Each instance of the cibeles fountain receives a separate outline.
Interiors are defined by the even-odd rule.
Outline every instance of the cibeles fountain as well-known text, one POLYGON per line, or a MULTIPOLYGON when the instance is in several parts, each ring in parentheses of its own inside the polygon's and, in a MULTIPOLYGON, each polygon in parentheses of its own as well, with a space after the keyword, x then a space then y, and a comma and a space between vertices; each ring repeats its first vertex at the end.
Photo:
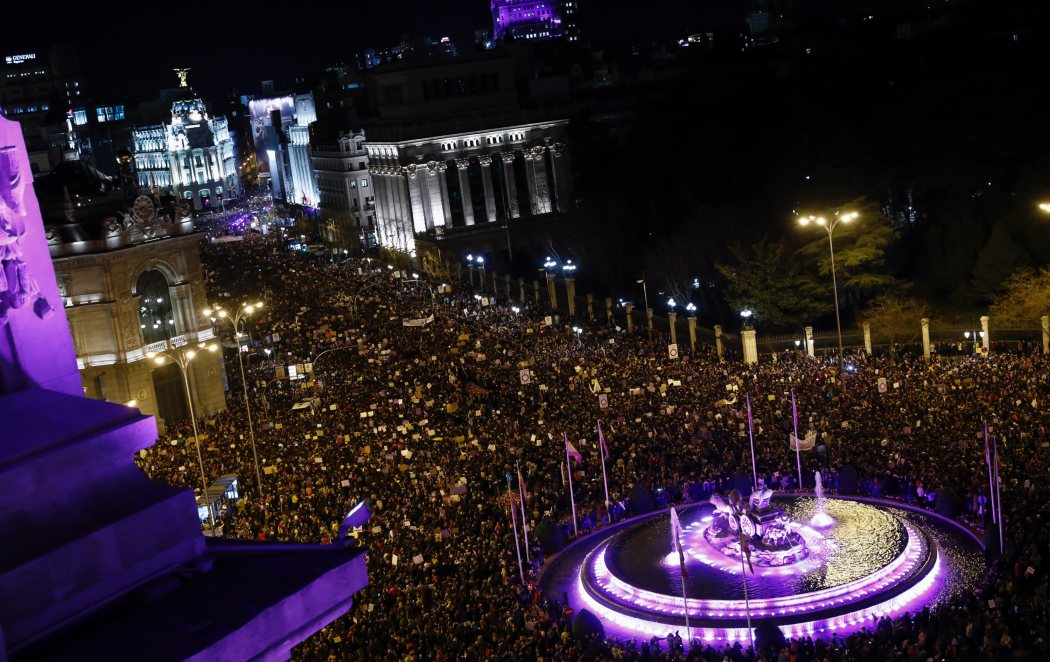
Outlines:
POLYGON ((685 638, 687 623, 691 637, 707 642, 750 642, 748 625, 770 620, 787 636, 839 636, 873 625, 873 619, 898 616, 943 601, 975 584, 981 563, 981 549, 977 538, 950 520, 903 505, 852 498, 775 493, 760 483, 746 499, 735 492, 679 508, 685 576, 669 540, 669 519, 665 511, 632 519, 580 540, 557 556, 541 577, 541 585, 554 595, 567 595, 574 610, 588 609, 602 621, 607 634, 648 640, 677 630, 685 638))

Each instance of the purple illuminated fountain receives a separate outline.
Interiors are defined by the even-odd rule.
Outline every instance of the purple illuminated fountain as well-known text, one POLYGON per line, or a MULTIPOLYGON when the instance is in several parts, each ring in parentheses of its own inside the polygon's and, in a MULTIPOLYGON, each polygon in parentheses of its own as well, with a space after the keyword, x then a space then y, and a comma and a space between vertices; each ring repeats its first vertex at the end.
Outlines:
POLYGON ((799 498, 776 496, 761 483, 746 503, 734 494, 704 504, 679 508, 686 573, 683 577, 676 555, 667 556, 668 517, 663 513, 627 522, 583 541, 558 557, 540 581, 545 589, 556 595, 568 593, 573 608, 585 608, 603 620, 607 634, 646 639, 685 627, 686 613, 693 636, 706 641, 749 641, 748 621, 773 620, 787 636, 845 634, 871 624, 872 618, 915 611, 971 584, 976 578, 958 573, 953 567, 970 568, 981 554, 977 542, 955 526, 899 507, 835 498, 799 498), (747 600, 741 560, 742 541, 748 545, 752 569, 746 573, 747 600))

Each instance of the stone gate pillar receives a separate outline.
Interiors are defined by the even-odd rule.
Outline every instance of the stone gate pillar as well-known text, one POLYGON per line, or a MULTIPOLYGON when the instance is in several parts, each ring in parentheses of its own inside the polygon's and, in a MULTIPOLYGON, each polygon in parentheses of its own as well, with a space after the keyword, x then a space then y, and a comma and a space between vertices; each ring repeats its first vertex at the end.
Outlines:
POLYGON ((923 357, 930 360, 931 354, 929 324, 929 318, 921 318, 921 326, 923 349, 923 357))
POLYGON ((754 364, 758 362, 756 331, 752 328, 741 330, 741 335, 743 346, 744 363, 748 365, 754 364))

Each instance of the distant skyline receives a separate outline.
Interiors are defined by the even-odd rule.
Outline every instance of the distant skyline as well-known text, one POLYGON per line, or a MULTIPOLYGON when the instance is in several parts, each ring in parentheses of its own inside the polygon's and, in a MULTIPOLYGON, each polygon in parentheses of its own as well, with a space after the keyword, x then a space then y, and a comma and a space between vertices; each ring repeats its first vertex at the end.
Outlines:
MULTIPOLYGON (((293 76, 309 76, 325 66, 343 61, 349 64, 354 53, 395 44, 404 34, 414 38, 450 36, 464 53, 471 51, 475 29, 492 29, 488 0, 446 0, 426 2, 419 0, 333 4, 307 0, 284 5, 279 13, 260 8, 207 12, 197 10, 202 5, 77 3, 53 12, 41 12, 38 4, 24 1, 4 10, 6 22, 16 27, 5 35, 2 54, 46 50, 54 43, 73 43, 77 48, 82 68, 92 84, 91 92, 103 103, 138 101, 154 97, 159 89, 176 86, 174 67, 190 67, 190 83, 203 94, 214 97, 235 89, 244 93, 258 92, 261 80, 289 81, 293 76)), ((723 25, 742 15, 744 3, 712 3, 690 0, 582 0, 585 40, 663 39, 706 25, 723 25)))

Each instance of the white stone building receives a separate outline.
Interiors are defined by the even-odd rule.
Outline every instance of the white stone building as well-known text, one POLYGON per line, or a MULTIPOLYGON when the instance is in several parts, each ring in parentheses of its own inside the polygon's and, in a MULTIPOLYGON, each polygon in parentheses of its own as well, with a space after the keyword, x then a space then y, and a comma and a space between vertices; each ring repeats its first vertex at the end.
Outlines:
MULTIPOLYGON (((334 142, 313 144, 310 151, 313 170, 316 177, 320 209, 323 215, 334 227, 331 231, 356 236, 356 240, 369 247, 375 244, 376 215, 374 189, 370 173, 364 132, 341 133, 334 142)), ((340 238, 325 237, 340 244, 340 238)))
POLYGON ((234 146, 225 117, 210 117, 204 102, 193 93, 182 75, 181 79, 184 96, 172 104, 170 123, 136 127, 132 132, 132 150, 140 187, 156 191, 173 193, 176 197, 192 201, 194 209, 199 210, 219 206, 220 197, 231 198, 239 185, 234 146))
POLYGON ((317 120, 314 98, 312 94, 302 94, 294 97, 295 111, 295 121, 288 129, 288 175, 289 202, 309 207, 318 207, 320 202, 316 175, 313 168, 310 150, 310 125, 317 120))
POLYGON ((366 146, 369 168, 372 173, 376 199, 376 218, 379 244, 414 255, 416 234, 443 232, 443 228, 512 221, 519 218, 567 211, 570 206, 570 171, 564 143, 568 120, 554 120, 394 142, 367 141, 366 146))
MULTIPOLYGON (((199 248, 203 236, 195 231, 187 200, 175 210, 158 209, 153 199, 141 195, 129 210, 98 222, 71 222, 47 227, 49 246, 73 341, 86 396, 123 404, 132 402, 145 413, 157 416, 160 425, 190 418, 180 369, 169 361, 161 367, 146 358, 146 353, 185 343, 196 343, 214 338, 214 328, 202 313, 207 305, 199 248)), ((225 408, 223 355, 203 352, 189 364, 188 381, 197 416, 207 415, 225 408)))

